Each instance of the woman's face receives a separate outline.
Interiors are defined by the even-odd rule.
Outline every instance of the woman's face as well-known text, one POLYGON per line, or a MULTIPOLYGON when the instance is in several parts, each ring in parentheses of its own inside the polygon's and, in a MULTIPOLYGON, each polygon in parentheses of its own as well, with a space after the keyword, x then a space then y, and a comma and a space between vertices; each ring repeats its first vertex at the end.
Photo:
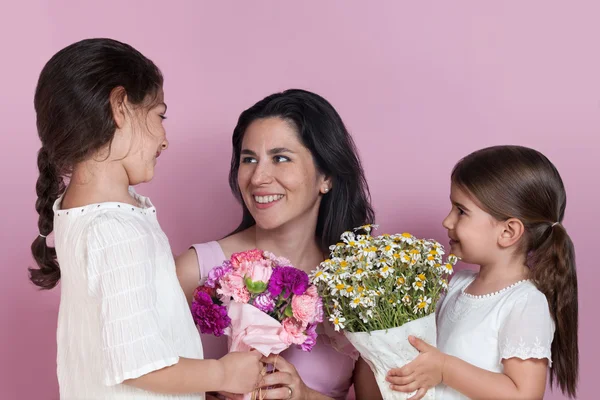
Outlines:
POLYGON ((288 223, 306 218, 317 219, 322 195, 330 189, 330 181, 316 167, 311 153, 300 141, 296 130, 292 123, 276 117, 254 120, 245 131, 242 143, 238 176, 238 183, 243 200, 260 229, 276 229, 288 223))

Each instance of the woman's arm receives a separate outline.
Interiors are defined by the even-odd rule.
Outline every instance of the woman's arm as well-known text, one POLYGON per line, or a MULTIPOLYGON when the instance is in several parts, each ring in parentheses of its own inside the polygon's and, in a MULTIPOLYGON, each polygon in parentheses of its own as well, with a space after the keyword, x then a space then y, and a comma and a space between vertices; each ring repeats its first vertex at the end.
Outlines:
POLYGON ((177 257, 175 261, 176 265, 176 270, 179 282, 189 303, 192 302, 194 290, 198 287, 200 278, 198 259, 194 249, 189 249, 177 257))
POLYGON ((355 396, 357 400, 363 400, 367 399, 378 400, 382 398, 376 379, 371 369, 361 356, 356 363, 353 375, 353 380, 355 391, 355 396))

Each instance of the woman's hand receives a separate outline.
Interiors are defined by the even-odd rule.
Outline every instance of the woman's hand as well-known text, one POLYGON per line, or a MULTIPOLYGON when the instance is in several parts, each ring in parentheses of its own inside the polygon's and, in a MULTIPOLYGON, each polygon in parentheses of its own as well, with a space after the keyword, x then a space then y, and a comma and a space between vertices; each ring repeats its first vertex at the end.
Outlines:
POLYGON ((418 392, 408 400, 418 400, 424 397, 428 389, 433 387, 442 382, 442 374, 446 355, 436 348, 413 336, 409 336, 409 341, 420 353, 416 359, 402 367, 393 369, 388 372, 387 381, 391 383, 391 390, 409 393, 416 391, 418 392))
POLYGON ((264 376, 259 386, 261 389, 261 399, 284 400, 307 400, 311 397, 312 390, 306 386, 293 365, 280 356, 276 355, 262 358, 262 363, 273 364, 274 371, 264 376))

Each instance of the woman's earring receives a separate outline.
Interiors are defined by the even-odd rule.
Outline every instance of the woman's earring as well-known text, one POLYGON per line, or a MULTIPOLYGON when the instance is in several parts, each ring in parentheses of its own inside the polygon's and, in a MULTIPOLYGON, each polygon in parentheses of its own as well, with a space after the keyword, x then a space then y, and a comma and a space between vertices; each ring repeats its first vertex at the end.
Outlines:
POLYGON ((324 191, 324 193, 327 193, 329 190, 329 188, 325 188, 324 191))

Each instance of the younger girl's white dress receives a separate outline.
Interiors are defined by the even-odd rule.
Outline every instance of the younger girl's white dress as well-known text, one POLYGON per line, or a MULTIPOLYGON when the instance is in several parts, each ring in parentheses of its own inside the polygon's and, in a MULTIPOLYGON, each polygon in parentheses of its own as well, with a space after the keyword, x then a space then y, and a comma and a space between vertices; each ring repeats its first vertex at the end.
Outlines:
MULTIPOLYGON (((494 372, 503 372, 502 360, 516 357, 522 359, 536 358, 541 359, 546 358, 551 366, 551 346, 555 328, 545 295, 530 281, 521 281, 495 293, 481 296, 474 296, 463 292, 477 276, 475 271, 464 270, 457 273, 451 281, 447 294, 440 304, 436 313, 437 325, 437 348, 443 352, 459 358, 475 366, 494 372)), ((436 387, 436 398, 446 400, 468 399, 467 397, 442 384, 436 387)))
POLYGON ((201 342, 185 297, 177 279, 174 261, 168 240, 158 224, 155 209, 147 198, 135 194, 132 189, 132 194, 141 206, 136 207, 123 203, 103 203, 62 210, 60 197, 54 205, 54 225, 55 245, 61 272, 61 294, 57 333, 57 370, 61 400, 161 399, 204 399, 204 394, 170 395, 152 393, 127 385, 122 382, 177 363, 180 357, 202 359, 203 355, 201 342))

